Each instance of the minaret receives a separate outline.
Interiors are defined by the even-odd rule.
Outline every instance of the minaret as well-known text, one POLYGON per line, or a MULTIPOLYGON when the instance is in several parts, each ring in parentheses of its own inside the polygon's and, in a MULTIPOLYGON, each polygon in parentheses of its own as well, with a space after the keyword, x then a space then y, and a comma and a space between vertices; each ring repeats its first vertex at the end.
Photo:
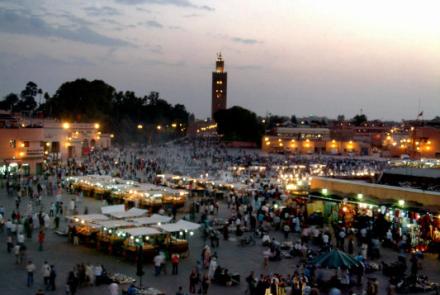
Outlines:
POLYGON ((224 61, 220 52, 217 54, 216 69, 212 74, 212 111, 211 116, 214 120, 214 115, 217 111, 222 110, 227 108, 227 74, 224 70, 224 61))

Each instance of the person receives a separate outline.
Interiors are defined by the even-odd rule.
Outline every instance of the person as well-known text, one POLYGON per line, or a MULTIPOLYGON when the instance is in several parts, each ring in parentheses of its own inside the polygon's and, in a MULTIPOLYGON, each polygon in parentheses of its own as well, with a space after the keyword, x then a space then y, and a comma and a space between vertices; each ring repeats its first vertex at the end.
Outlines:
POLYGON ((42 267, 42 271, 43 279, 46 290, 48 289, 49 285, 49 281, 51 269, 50 266, 47 261, 44 261, 44 263, 42 267))
POLYGON ((213 257, 210 262, 208 270, 208 274, 207 274, 209 279, 211 279, 215 276, 214 275, 217 268, 218 267, 217 262, 215 257, 213 257))
POLYGON ((75 295, 78 285, 78 279, 73 271, 70 271, 68 276, 67 283, 68 288, 69 292, 68 294, 73 295, 75 295))
POLYGON ((116 282, 112 282, 109 286, 110 295, 119 295, 119 286, 116 282))
POLYGON ((178 266, 180 261, 180 257, 179 254, 175 253, 174 252, 171 256, 172 269, 172 273, 173 275, 177 275, 178 273, 178 266))
POLYGON ((367 295, 377 295, 378 293, 378 282, 376 278, 370 278, 368 279, 367 288, 367 295))
POLYGON ((43 229, 40 229, 38 236, 39 251, 42 251, 43 249, 43 245, 45 238, 45 234, 43 229))
POLYGON ((17 243, 14 247, 14 253, 16 260, 16 264, 21 264, 21 256, 20 254, 21 250, 21 246, 18 244, 17 243))
POLYGON ((163 258, 161 254, 159 252, 154 258, 153 260, 155 269, 155 276, 159 276, 161 271, 161 267, 163 262, 163 258))
POLYGON ((251 271, 250 275, 246 278, 246 281, 248 285, 248 294, 250 295, 254 295, 256 291, 256 287, 257 281, 255 277, 254 271, 251 271))
POLYGON ((55 229, 56 230, 60 229, 59 228, 60 218, 58 214, 57 214, 54 219, 55 229))
POLYGON ((33 261, 29 260, 26 266, 27 276, 27 286, 30 287, 33 285, 34 281, 34 272, 36 267, 35 266, 32 262, 33 261))
POLYGON ((178 292, 177 290, 176 295, 184 295, 183 291, 183 287, 181 286, 178 287, 178 292))
POLYGON ((134 285, 135 284, 131 284, 129 288, 127 290, 127 295, 135 295, 137 294, 137 290, 134 285))
POLYGON ((342 294, 340 289, 339 289, 335 287, 334 287, 330 289, 329 294, 330 295, 340 295, 342 294))
POLYGON ((283 227, 284 237, 285 240, 289 239, 288 238, 289 233, 290 231, 290 227, 288 223, 286 222, 283 227))
POLYGON ((55 282, 56 278, 55 266, 54 265, 50 265, 51 269, 49 279, 49 290, 55 291, 56 290, 56 286, 55 282))
POLYGON ((195 294, 196 292, 196 288, 199 281, 199 276, 197 271, 194 267, 190 275, 189 280, 189 290, 190 294, 195 294))
POLYGON ((210 285, 210 280, 207 274, 205 274, 202 281, 202 294, 204 295, 208 294, 208 290, 210 285))
POLYGON ((9 235, 7 237, 7 252, 10 253, 11 253, 12 247, 13 249, 13 244, 12 237, 13 236, 9 235))

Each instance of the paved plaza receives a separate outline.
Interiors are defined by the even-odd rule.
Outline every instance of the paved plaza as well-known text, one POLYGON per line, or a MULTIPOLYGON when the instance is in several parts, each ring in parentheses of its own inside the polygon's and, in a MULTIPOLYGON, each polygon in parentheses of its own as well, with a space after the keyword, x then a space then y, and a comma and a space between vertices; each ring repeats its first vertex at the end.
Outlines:
MULTIPOLYGON (((6 232, 0 233, 0 238, 3 244, 3 248, 0 252, 0 294, 14 295, 35 294, 38 288, 43 288, 43 280, 41 272, 41 266, 45 260, 55 265, 57 273, 56 284, 58 289, 54 292, 46 292, 46 294, 65 294, 65 285, 68 272, 78 263, 103 264, 108 272, 117 272, 135 277, 136 268, 134 263, 126 261, 120 257, 113 257, 83 246, 74 246, 68 242, 66 237, 56 235, 53 231, 49 229, 46 236, 46 241, 42 252, 38 251, 37 241, 37 235, 35 231, 32 240, 28 239, 25 243, 27 247, 27 258, 32 260, 37 267, 34 286, 30 288, 26 287, 26 272, 23 265, 16 265, 14 255, 6 252, 6 232)), ((233 234, 230 241, 220 241, 220 247, 214 250, 218 253, 219 265, 227 268, 232 272, 239 272, 242 278, 240 286, 232 287, 225 287, 211 284, 208 294, 244 294, 246 287, 245 278, 252 269, 259 275, 260 273, 269 274, 273 273, 292 274, 300 259, 284 259, 279 262, 270 262, 269 267, 264 270, 262 253, 264 249, 258 241, 256 246, 239 246, 233 234)), ((175 276, 170 274, 172 266, 168 265, 168 274, 154 277, 152 263, 144 266, 145 275, 143 279, 143 286, 151 286, 162 290, 167 294, 174 294, 180 284, 187 292, 189 283, 189 275, 200 255, 204 242, 200 234, 190 238, 190 256, 181 261, 179 275, 175 276)), ((422 263, 423 267, 422 273, 427 274, 432 281, 440 282, 440 263, 433 255, 426 255, 422 263)), ((88 207, 90 213, 98 212, 102 202, 94 199, 85 198, 79 206, 79 212, 83 212, 84 206, 88 207)), ((110 293, 107 286, 79 288, 77 294, 103 295, 110 293)), ((9 217, 15 204, 13 197, 8 197, 3 189, 0 193, 0 204, 4 206, 9 217)), ((386 288, 388 284, 388 279, 377 272, 366 276, 378 277, 380 286, 380 294, 386 294, 386 288)), ((384 261, 390 262, 396 259, 398 253, 383 249, 382 256, 384 261)), ((223 203, 219 215, 227 218, 229 212, 223 203)), ((43 204, 45 209, 55 198, 45 196, 43 204)), ((72 197, 66 194, 62 197, 66 203, 72 197)), ((20 208, 25 208, 27 200, 23 200, 20 208)), ((63 220, 62 229, 67 225, 63 220)), ((283 240, 280 234, 277 239, 283 240)), ((300 238, 296 235, 293 239, 300 238)))

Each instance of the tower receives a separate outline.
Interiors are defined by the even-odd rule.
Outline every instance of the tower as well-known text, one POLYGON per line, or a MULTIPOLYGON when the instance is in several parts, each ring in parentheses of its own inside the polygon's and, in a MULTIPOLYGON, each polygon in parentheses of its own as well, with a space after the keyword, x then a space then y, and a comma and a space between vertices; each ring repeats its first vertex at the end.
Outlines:
POLYGON ((216 67, 215 72, 212 73, 212 111, 211 116, 213 120, 215 112, 221 110, 226 109, 227 105, 227 74, 224 70, 224 61, 220 52, 217 55, 216 67))

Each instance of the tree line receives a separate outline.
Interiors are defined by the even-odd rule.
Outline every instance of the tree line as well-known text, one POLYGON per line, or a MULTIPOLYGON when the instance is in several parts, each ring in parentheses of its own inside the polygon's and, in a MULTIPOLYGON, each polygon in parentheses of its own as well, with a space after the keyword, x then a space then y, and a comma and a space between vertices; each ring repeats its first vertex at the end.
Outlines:
POLYGON ((161 137, 177 137, 185 134, 190 115, 183 104, 172 105, 162 98, 158 92, 152 92, 143 96, 138 96, 132 91, 118 91, 112 86, 101 80, 78 79, 63 83, 52 96, 43 92, 35 82, 27 82, 24 90, 18 94, 12 93, 6 95, 0 103, 0 110, 9 111, 31 117, 37 117, 52 118, 72 122, 99 122, 102 127, 103 131, 115 133, 117 139, 122 141, 131 140, 141 140, 148 136, 151 140, 151 131, 161 125, 161 137), (142 124, 142 130, 136 127, 142 124), (170 128, 175 125, 179 128, 170 128))

